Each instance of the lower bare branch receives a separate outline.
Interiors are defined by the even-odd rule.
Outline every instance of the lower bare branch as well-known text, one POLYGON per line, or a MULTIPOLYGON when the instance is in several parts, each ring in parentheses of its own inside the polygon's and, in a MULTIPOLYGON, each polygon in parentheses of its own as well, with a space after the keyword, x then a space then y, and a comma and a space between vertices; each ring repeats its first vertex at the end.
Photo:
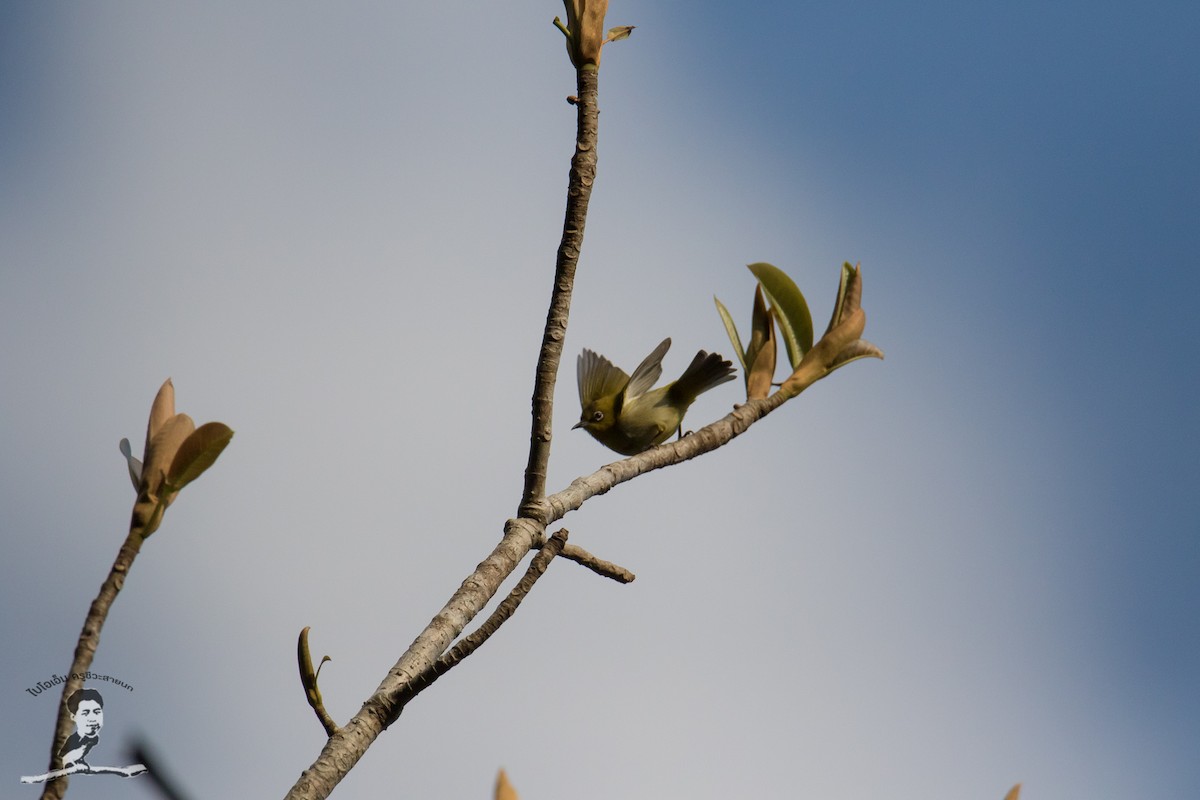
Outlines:
POLYGON ((410 684, 431 667, 471 620, 482 610, 529 551, 535 538, 543 534, 545 527, 535 520, 517 518, 508 520, 503 537, 490 554, 463 582, 443 608, 417 637, 384 678, 380 685, 351 720, 326 741, 321 753, 309 768, 304 771, 286 796, 290 799, 327 797, 340 780, 351 770, 378 737, 403 711, 402 699, 410 684))
POLYGON ((497 631, 515 612, 535 583, 545 572, 552 560, 563 551, 568 534, 567 529, 561 529, 551 537, 532 560, 524 576, 480 627, 464 638, 446 653, 426 672, 410 683, 402 702, 406 703, 463 660, 473 653, 497 631))

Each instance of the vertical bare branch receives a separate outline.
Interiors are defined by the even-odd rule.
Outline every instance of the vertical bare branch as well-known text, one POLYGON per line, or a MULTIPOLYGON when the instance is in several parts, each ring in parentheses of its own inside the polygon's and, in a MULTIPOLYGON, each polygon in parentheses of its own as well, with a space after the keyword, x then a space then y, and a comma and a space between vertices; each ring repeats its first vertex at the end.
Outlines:
POLYGON ((597 73, 594 69, 578 69, 577 130, 576 148, 571 164, 566 208, 561 241, 558 249, 555 278, 538 361, 532 404, 532 422, 529 457, 525 475, 525 483, 518 516, 539 519, 542 513, 540 501, 544 498, 552 432, 552 410, 554 390, 567 326, 575 274, 583 239, 587 210, 596 171, 598 126, 597 73))
POLYGON ((447 604, 412 643, 357 714, 334 735, 329 738, 317 760, 305 771, 286 796, 291 800, 325 798, 357 762, 383 730, 399 716, 411 683, 431 668, 465 627, 484 607, 544 531, 546 473, 550 450, 553 396, 568 319, 575 272, 583 239, 587 209, 596 170, 596 145, 598 132, 597 75, 594 68, 577 69, 577 128, 576 147, 571 164, 562 239, 557 254, 555 279, 537 367, 532 405, 531 446, 518 518, 508 521, 502 541, 463 583, 447 604))

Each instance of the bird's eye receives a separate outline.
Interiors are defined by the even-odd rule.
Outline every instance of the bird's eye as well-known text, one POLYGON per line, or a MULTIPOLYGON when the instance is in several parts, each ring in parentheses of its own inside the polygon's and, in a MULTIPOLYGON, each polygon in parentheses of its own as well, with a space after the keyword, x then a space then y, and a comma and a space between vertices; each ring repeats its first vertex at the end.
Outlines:
POLYGON ((591 419, 593 423, 602 421, 604 419, 604 415, 602 411, 597 411, 592 414, 591 419))

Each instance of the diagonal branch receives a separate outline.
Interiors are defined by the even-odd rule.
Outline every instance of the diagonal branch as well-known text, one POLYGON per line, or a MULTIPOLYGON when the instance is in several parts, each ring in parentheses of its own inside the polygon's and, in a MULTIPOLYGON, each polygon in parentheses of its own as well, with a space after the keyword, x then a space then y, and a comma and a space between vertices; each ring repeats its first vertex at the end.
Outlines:
POLYGON ((510 519, 506 525, 504 535, 488 557, 467 577, 445 605, 403 653, 353 718, 329 737, 317 759, 303 772, 285 797, 295 800, 302 798, 325 798, 357 763, 382 732, 398 717, 403 708, 402 699, 409 683, 431 667, 471 620, 486 606, 506 577, 513 571, 530 549, 534 538, 544 531, 543 527, 530 520, 510 519))
POLYGON ((859 283, 853 308, 838 325, 832 327, 806 355, 796 370, 773 395, 762 399, 749 400, 724 417, 678 440, 661 444, 634 456, 608 464, 590 475, 577 478, 564 489, 543 500, 542 518, 547 526, 561 519, 568 513, 581 507, 584 502, 644 473, 681 463, 723 446, 746 431, 752 425, 832 372, 838 365, 840 354, 861 335, 865 324, 865 312, 856 304, 862 291, 859 283))
POLYGON ((590 498, 607 493, 613 488, 642 474, 678 464, 719 448, 743 433, 753 424, 780 406, 787 398, 777 392, 769 398, 749 401, 727 415, 680 439, 666 442, 636 455, 605 465, 591 474, 577 478, 565 488, 547 497, 544 502, 543 515, 551 523, 578 509, 590 498))
POLYGON ((288 798, 325 798, 384 729, 401 714, 404 698, 414 680, 429 671, 470 620, 479 613, 524 555, 543 536, 546 525, 581 507, 585 501, 643 473, 686 461, 721 447, 835 369, 839 352, 862 333, 866 317, 861 308, 855 308, 814 347, 779 391, 767 398, 748 401, 726 416, 677 441, 666 443, 629 458, 606 465, 591 475, 576 479, 564 490, 531 505, 527 516, 507 521, 504 536, 491 555, 463 583, 450 601, 410 646, 356 716, 328 740, 320 756, 291 789, 288 798))
POLYGON ((439 658, 429 670, 407 685, 400 703, 405 704, 474 652, 494 634, 514 614, 537 580, 541 578, 553 559, 561 553, 566 544, 568 533, 567 529, 561 529, 551 537, 532 560, 524 576, 482 625, 439 658))

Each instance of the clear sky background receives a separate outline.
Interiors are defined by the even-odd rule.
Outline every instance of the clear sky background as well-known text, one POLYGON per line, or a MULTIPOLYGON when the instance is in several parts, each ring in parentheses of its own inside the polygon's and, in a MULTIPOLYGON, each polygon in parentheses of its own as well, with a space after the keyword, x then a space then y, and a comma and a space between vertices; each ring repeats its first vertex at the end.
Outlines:
MULTIPOLYGON (((888 358, 849 365, 717 453, 622 486, 566 518, 574 542, 638 573, 624 588, 557 562, 501 634, 416 701, 369 752, 335 797, 485 798, 501 765, 525 798, 999 798, 1019 780, 1028 799, 1200 798, 1200 524, 1196 344, 1200 223, 1200 12, 1194 3, 613 3, 607 23, 638 25, 632 38, 604 50, 598 173, 557 396, 551 489, 613 459, 578 430, 573 356, 590 346, 630 370, 664 335, 675 339, 664 371, 678 374, 699 347, 732 355, 710 298, 716 293, 746 326, 754 284, 744 264, 769 260, 795 276, 823 326, 844 260, 863 264, 867 333, 888 358)), ((332 715, 344 723, 494 542, 518 503, 527 448, 531 383, 560 229, 574 125, 573 73, 552 20, 560 4, 522 3, 4 3, 0 23, 0 796, 36 797, 17 777, 44 769, 57 693, 25 690, 67 668, 81 621, 123 539, 133 495, 116 442, 126 435, 141 449, 150 400, 170 375, 183 413, 230 424, 238 435, 212 471, 183 493, 138 560, 108 622, 94 668, 134 687, 104 689, 108 721, 92 763, 127 764, 122 741, 144 735, 195 798, 282 796, 323 745, 295 674, 295 635, 308 624, 315 653, 332 655, 320 682, 332 715)), ((148 797, 138 781, 76 778, 71 797, 148 797)), ((693 428, 724 414, 741 396, 734 382, 701 398, 688 417, 693 428)))

